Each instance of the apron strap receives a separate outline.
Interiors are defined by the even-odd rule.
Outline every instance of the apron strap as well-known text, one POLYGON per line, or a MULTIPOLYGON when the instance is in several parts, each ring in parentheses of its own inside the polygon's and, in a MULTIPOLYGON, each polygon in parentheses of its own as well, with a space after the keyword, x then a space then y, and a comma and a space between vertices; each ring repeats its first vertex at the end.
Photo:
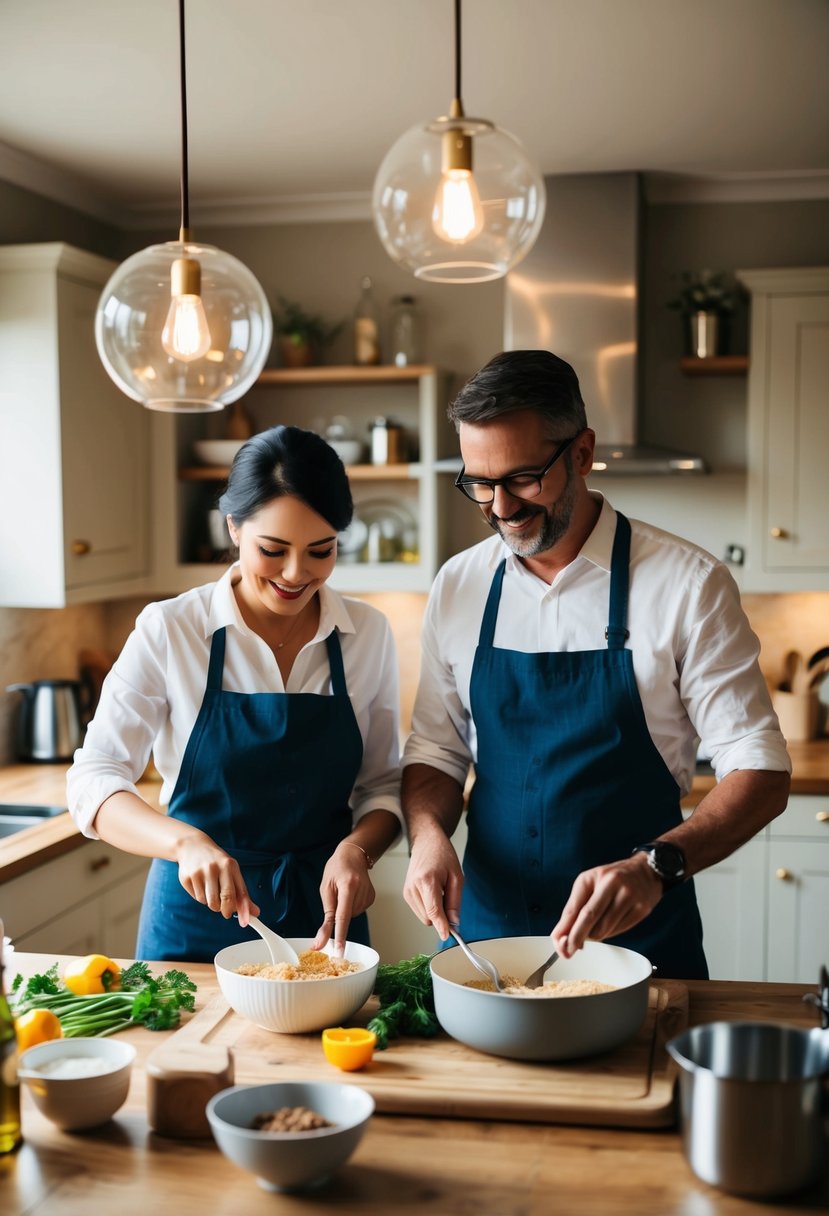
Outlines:
POLYGON ((484 649, 492 649, 496 623, 506 564, 506 557, 500 563, 493 578, 488 595, 479 635, 478 645, 484 649))
POLYGON ((628 603, 630 546, 631 530, 629 522, 621 512, 617 512, 617 521, 612 553, 609 604, 609 622, 604 633, 610 650, 623 649, 630 632, 626 629, 628 603))
POLYGON ((226 630, 224 626, 214 632, 211 645, 206 689, 211 690, 217 690, 221 692, 225 651, 226 630))
POLYGON ((327 636, 326 643, 330 667, 332 694, 336 696, 348 696, 341 648, 337 631, 335 629, 327 636))

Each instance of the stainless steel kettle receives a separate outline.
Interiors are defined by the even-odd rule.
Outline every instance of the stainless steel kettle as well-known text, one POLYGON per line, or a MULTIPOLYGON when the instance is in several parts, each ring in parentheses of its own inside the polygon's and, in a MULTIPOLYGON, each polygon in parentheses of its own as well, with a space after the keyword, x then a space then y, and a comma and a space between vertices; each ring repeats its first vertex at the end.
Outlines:
POLYGON ((67 679, 52 679, 7 685, 6 692, 21 692, 24 696, 19 708, 17 750, 18 758, 27 761, 52 762, 72 759, 75 749, 81 745, 85 731, 83 715, 90 703, 87 692, 79 681, 67 679))

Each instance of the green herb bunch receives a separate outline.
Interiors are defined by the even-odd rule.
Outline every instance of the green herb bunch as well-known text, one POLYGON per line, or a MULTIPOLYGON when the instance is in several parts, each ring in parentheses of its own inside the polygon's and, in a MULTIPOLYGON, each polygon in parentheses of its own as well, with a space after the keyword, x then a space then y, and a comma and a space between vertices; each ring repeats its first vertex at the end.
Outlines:
POLYGON ((139 961, 121 971, 119 987, 106 992, 79 996, 74 993, 59 979, 57 962, 44 973, 35 975, 25 982, 21 975, 17 975, 12 985, 12 1011, 15 1018, 33 1009, 44 1008, 51 1010, 60 1020, 64 1037, 103 1037, 135 1025, 142 1025, 152 1030, 166 1030, 178 1027, 181 1010, 193 1011, 197 987, 183 971, 172 969, 159 976, 153 976, 147 964, 139 961))
POLYGON ((421 1037, 435 1037, 440 1027, 435 1017, 429 955, 419 954, 407 960, 392 964, 381 964, 378 969, 374 990, 380 1001, 380 1009, 368 1024, 368 1029, 376 1033, 378 1049, 386 1049, 389 1041, 403 1034, 421 1037))
POLYGON ((678 311, 686 317, 699 312, 708 312, 723 316, 732 313, 742 296, 741 288, 724 272, 707 270, 681 272, 678 293, 669 301, 667 306, 678 311))

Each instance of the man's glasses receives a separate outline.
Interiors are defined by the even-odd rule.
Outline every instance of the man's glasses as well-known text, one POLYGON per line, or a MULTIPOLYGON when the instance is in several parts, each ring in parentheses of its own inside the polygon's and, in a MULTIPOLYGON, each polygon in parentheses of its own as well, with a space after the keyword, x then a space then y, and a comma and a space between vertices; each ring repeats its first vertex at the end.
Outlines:
POLYGON ((541 493, 543 479, 579 435, 573 435, 559 444, 544 467, 537 471, 520 471, 499 479, 475 478, 468 478, 463 467, 455 482, 456 487, 467 497, 479 505, 488 505, 494 500, 495 490, 499 485, 512 497, 520 499, 533 499, 541 493))

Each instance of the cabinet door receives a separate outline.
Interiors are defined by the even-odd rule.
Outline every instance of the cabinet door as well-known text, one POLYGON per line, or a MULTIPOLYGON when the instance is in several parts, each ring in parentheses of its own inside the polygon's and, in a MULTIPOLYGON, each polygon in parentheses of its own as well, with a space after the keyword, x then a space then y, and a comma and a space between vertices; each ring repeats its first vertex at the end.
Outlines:
POLYGON ((59 281, 58 306, 60 403, 66 592, 134 579, 146 574, 148 567, 148 542, 149 426, 146 410, 120 392, 107 375, 98 356, 94 339, 94 317, 101 288, 61 277, 59 281))
POLYGON ((829 843, 822 840, 776 841, 772 842, 770 855, 768 979, 772 981, 817 984, 821 968, 829 961, 829 843))
POLYGON ((135 952, 140 911, 149 863, 144 863, 138 871, 132 873, 114 887, 110 888, 102 898, 102 952, 113 958, 135 958, 135 952))
POLYGON ((703 924, 705 951, 712 979, 761 981, 765 979, 765 896, 767 840, 760 834, 728 858, 695 876, 694 881, 703 924))
POLYGON ((66 912, 33 930, 14 939, 16 950, 36 952, 48 955, 66 954, 84 956, 91 953, 101 952, 101 908, 98 900, 92 900, 66 912))

